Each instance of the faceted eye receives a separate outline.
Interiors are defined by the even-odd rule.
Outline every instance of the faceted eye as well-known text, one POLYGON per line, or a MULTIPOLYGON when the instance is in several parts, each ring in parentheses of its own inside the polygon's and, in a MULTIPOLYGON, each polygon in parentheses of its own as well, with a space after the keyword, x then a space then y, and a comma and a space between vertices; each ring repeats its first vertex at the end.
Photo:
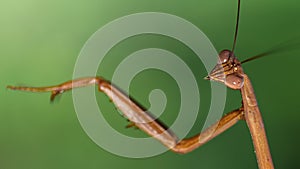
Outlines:
POLYGON ((243 77, 238 75, 239 74, 234 73, 234 74, 227 75, 225 81, 225 85, 229 87, 229 88, 236 89, 240 89, 242 88, 244 83, 244 79, 243 77))
POLYGON ((221 64, 226 63, 229 59, 231 52, 228 50, 222 50, 224 51, 220 52, 219 56, 219 60, 218 63, 221 64))

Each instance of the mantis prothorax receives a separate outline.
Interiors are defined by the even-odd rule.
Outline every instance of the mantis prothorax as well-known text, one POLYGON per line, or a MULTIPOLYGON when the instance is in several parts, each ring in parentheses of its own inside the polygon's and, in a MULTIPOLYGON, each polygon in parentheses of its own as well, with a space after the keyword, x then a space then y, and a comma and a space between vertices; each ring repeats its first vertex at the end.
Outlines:
POLYGON ((83 87, 91 85, 97 85, 99 91, 105 93, 113 102, 118 109, 121 110, 128 119, 135 126, 149 135, 155 138, 171 150, 178 153, 187 153, 197 148, 212 139, 232 126, 242 119, 245 120, 250 130, 257 158, 258 164, 260 169, 269 169, 273 168, 272 158, 270 153, 267 139, 261 114, 259 110, 254 92, 250 80, 243 70, 241 64, 252 59, 241 62, 234 56, 233 52, 235 47, 238 30, 238 26, 240 6, 240 0, 238 0, 238 9, 236 26, 233 46, 232 50, 222 50, 219 55, 219 60, 215 67, 205 79, 216 81, 223 83, 229 88, 241 91, 243 102, 242 107, 229 113, 221 118, 220 120, 201 133, 196 135, 193 137, 180 140, 170 131, 165 129, 162 124, 155 120, 152 115, 145 111, 127 96, 115 87, 108 81, 101 77, 89 77, 72 80, 58 85, 47 87, 33 87, 11 86, 6 86, 10 89, 15 90, 20 90, 34 92, 51 92, 51 100, 54 100, 55 96, 71 89, 79 87, 83 87), (137 123, 136 118, 146 122, 137 123))

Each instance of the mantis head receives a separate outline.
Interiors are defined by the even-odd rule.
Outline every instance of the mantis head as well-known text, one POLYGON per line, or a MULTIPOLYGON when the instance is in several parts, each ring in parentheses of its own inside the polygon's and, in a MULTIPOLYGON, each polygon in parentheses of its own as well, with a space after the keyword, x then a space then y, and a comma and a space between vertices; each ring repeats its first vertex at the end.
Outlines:
POLYGON ((205 79, 207 79, 224 83, 229 88, 237 90, 242 88, 244 84, 244 80, 243 75, 244 73, 242 67, 241 68, 241 63, 234 55, 230 50, 224 50, 219 53, 219 58, 217 64, 214 68, 205 79))

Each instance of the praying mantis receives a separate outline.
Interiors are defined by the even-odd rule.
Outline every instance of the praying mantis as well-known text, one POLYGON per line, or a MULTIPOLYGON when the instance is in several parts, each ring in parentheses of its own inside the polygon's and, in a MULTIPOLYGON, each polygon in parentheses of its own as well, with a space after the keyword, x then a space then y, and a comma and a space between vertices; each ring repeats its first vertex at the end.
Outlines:
POLYGON ((56 96, 74 88, 92 85, 97 85, 99 91, 105 93, 113 102, 118 109, 121 110, 129 121, 134 122, 132 124, 149 135, 155 138, 171 150, 177 153, 187 153, 201 146, 229 128, 241 120, 245 120, 249 128, 252 138, 257 158, 258 165, 260 169, 265 169, 274 168, 262 118, 249 77, 245 74, 242 68, 242 64, 252 59, 250 59, 240 62, 234 54, 234 50, 238 33, 238 29, 240 6, 240 0, 238 0, 238 9, 236 27, 232 50, 222 50, 219 55, 219 60, 215 67, 206 78, 208 80, 217 81, 223 83, 228 87, 235 90, 240 90, 243 101, 242 107, 229 113, 221 118, 220 120, 201 133, 187 139, 179 140, 174 134, 167 130, 147 112, 140 107, 117 88, 104 78, 100 77, 86 77, 69 81, 58 85, 47 87, 34 87, 12 86, 7 86, 7 88, 14 90, 20 90, 34 92, 51 92, 51 100, 54 100, 56 96))

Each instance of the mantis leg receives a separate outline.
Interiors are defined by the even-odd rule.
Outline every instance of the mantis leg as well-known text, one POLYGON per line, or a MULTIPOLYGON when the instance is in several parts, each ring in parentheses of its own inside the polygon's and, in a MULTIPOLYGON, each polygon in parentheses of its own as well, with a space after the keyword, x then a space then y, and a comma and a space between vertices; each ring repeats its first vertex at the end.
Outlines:
POLYGON ((156 120, 152 115, 145 111, 135 103, 125 94, 118 89, 109 82, 104 79, 100 77, 87 77, 68 81, 59 85, 46 87, 33 87, 11 86, 6 87, 13 90, 18 90, 34 92, 51 92, 51 101, 53 101, 56 95, 57 95, 74 88, 82 87, 97 84, 99 92, 103 92, 110 98, 117 108, 123 112, 125 117, 130 121, 137 127, 149 135, 155 138, 171 150, 177 153, 187 153, 197 148, 210 140, 226 130, 235 124, 240 120, 244 118, 244 112, 243 108, 238 109, 231 112, 224 116, 217 122, 207 129, 201 133, 196 135, 193 137, 185 139, 179 141, 177 137, 171 131, 166 129, 163 124, 156 120))

